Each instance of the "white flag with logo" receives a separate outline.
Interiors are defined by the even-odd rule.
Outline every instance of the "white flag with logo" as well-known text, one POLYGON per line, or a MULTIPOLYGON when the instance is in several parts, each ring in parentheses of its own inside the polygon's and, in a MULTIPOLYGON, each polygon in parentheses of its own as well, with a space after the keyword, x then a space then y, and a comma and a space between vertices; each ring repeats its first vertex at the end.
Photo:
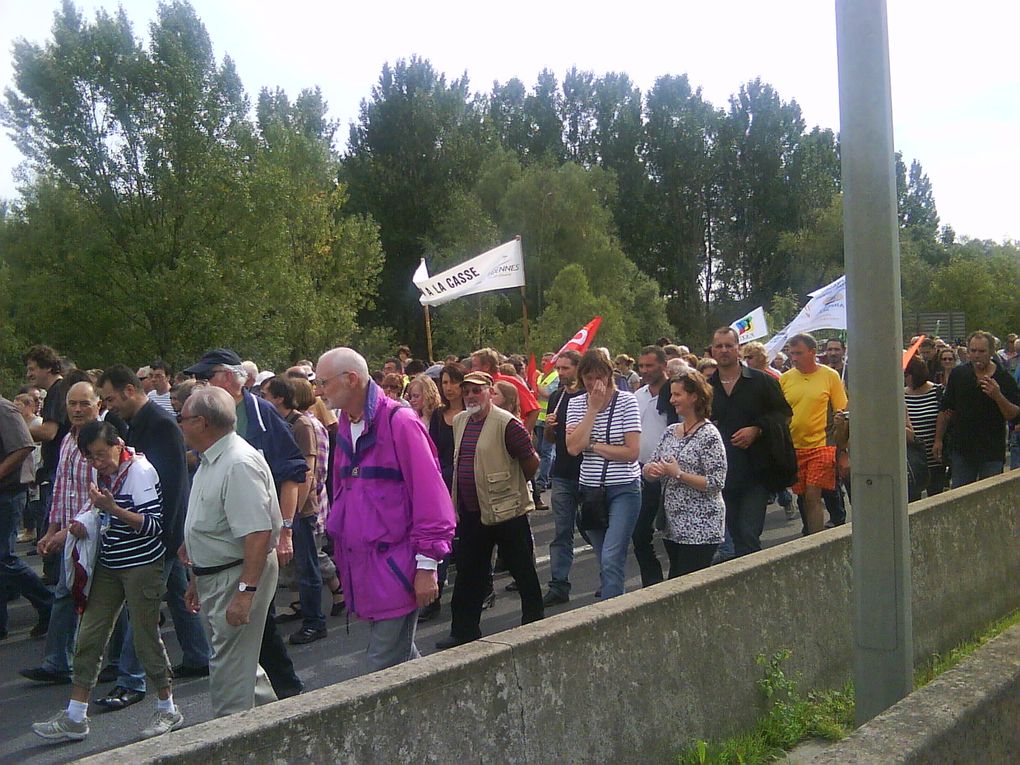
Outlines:
POLYGON ((766 353, 770 362, 786 342, 788 338, 796 334, 821 329, 847 329, 846 306, 846 281, 844 275, 833 282, 810 293, 811 299, 791 322, 773 337, 766 345, 766 353))
POLYGON ((758 339, 767 335, 768 333, 766 318, 763 307, 759 307, 732 324, 730 326, 738 332, 738 344, 743 344, 758 339))
POLYGON ((802 332, 808 332, 819 329, 847 329, 846 308, 846 284, 845 275, 840 278, 810 294, 811 299, 785 330, 788 336, 802 332))
POLYGON ((421 291, 420 304, 425 305, 439 305, 464 296, 525 285, 523 250, 520 240, 515 239, 438 274, 429 277, 423 261, 413 276, 414 285, 421 291))

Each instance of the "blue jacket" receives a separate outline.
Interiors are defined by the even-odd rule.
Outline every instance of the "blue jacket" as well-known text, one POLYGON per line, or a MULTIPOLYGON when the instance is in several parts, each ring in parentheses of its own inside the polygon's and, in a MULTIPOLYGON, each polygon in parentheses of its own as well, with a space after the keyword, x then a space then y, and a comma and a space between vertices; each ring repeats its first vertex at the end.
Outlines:
POLYGON ((242 435, 248 443, 262 454, 270 468, 278 492, 282 482, 287 481, 302 483, 306 481, 307 463, 294 438, 290 427, 273 405, 263 399, 255 397, 246 390, 242 393, 248 419, 246 433, 242 435))

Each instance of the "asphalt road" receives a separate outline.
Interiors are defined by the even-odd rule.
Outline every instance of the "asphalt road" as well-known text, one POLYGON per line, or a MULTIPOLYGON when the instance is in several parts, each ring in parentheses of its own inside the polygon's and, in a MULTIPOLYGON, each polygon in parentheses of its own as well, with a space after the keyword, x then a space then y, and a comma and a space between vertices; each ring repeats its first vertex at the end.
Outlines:
MULTIPOLYGON (((41 740, 30 731, 31 722, 43 720, 66 706, 69 686, 43 686, 21 678, 17 670, 41 663, 44 642, 27 637, 35 621, 35 612, 23 598, 9 604, 11 637, 0 643, 0 765, 36 765, 70 762, 86 755, 118 747, 137 740, 139 731, 147 724, 155 706, 154 693, 132 707, 116 712, 104 712, 94 705, 90 709, 91 734, 85 742, 54 744, 41 740)), ((290 647, 291 655, 299 674, 310 691, 364 674, 363 660, 367 637, 367 626, 343 615, 328 619, 329 637, 308 645, 290 647)), ((572 596, 570 603, 547 610, 550 614, 591 604, 598 585, 598 572, 593 552, 577 534, 575 538, 575 563, 571 574, 572 596)), ((503 590, 510 579, 506 573, 496 574, 495 587, 497 594, 495 608, 483 612, 482 631, 487 636, 519 625, 520 615, 519 595, 503 590)), ((173 694, 189 725, 211 719, 207 678, 176 681, 173 694)), ((531 516, 539 574, 544 589, 549 578, 548 545, 554 529, 550 511, 540 511, 531 516)), ((769 509, 763 543, 768 547, 800 537, 800 520, 787 521, 783 510, 774 504, 769 509)), ((418 627, 417 645, 423 654, 435 652, 435 641, 447 635, 449 627, 449 600, 451 588, 444 592, 440 617, 418 627)), ((168 616, 163 636, 173 664, 180 661, 180 651, 168 616)), ((637 563, 631 554, 628 560, 627 591, 640 587, 637 563)), ((281 589, 276 599, 278 609, 295 599, 281 589)), ((299 623, 280 625, 286 634, 299 628, 299 623)), ((666 561, 660 542, 655 542, 660 561, 666 561)), ((38 556, 24 558, 38 570, 38 556)), ((25 544, 17 546, 22 555, 30 548, 25 544)), ((101 684, 96 692, 106 692, 110 686, 101 684)))

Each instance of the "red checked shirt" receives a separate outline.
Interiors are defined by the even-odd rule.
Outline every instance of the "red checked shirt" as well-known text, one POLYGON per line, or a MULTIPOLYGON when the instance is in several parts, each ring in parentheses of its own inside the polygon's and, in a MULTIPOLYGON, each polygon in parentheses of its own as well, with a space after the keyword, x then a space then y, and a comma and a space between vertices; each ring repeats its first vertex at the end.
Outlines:
POLYGON ((78 429, 74 429, 66 435, 61 443, 53 486, 53 495, 49 521, 56 524, 62 529, 67 528, 75 516, 89 503, 89 485, 92 480, 92 471, 90 462, 80 451, 77 446, 78 429))

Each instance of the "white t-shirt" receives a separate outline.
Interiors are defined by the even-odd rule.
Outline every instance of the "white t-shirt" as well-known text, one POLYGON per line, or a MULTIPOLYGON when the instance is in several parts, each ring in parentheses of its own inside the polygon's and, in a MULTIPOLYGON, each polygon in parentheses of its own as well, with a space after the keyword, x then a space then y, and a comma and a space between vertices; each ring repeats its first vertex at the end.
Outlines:
POLYGON ((648 462, 653 452, 658 445, 667 426, 667 416, 657 411, 658 395, 653 395, 650 391, 649 386, 645 385, 638 389, 634 395, 637 401, 640 412, 641 432, 639 458, 639 463, 644 464, 648 462))
MULTIPOLYGON (((616 391, 616 403, 611 423, 608 417, 612 404, 597 414, 592 430, 594 440, 612 445, 624 445, 624 433, 641 432, 642 426, 637 400, 632 392, 616 391), (609 436, 607 440, 607 424, 609 428, 609 436)), ((640 468, 637 461, 626 462, 609 459, 604 483, 602 479, 603 468, 608 463, 602 456, 586 450, 583 455, 579 479, 580 485, 592 487, 625 484, 640 477, 640 468)), ((587 410, 588 396, 584 394, 571 399, 567 406, 566 425, 576 425, 582 420, 587 410)))

